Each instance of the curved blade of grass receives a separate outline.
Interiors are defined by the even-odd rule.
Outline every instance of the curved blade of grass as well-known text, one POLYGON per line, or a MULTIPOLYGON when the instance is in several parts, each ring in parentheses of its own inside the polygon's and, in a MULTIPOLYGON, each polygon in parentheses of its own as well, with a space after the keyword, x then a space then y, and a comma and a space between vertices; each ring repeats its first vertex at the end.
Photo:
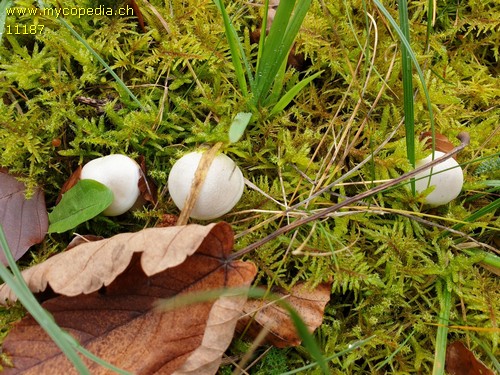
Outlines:
MULTIPOLYGON (((463 220, 466 222, 472 222, 476 221, 483 216, 489 213, 493 212, 493 213, 499 209, 500 209, 500 198, 498 198, 487 205, 479 209, 463 220)), ((454 226, 453 225, 453 229, 459 229, 465 224, 458 224, 454 226)))
MULTIPOLYGON (((478 219, 487 214, 493 212, 493 213, 499 209, 500 209, 500 197, 487 205, 481 208, 474 212, 469 216, 462 220, 469 223, 477 221, 478 219)), ((466 224, 461 223, 453 226, 451 229, 458 230, 466 224)), ((449 234, 449 231, 443 231, 438 238, 441 238, 449 234)))
POLYGON ((392 360, 396 355, 406 344, 411 338, 414 335, 415 331, 413 330, 399 346, 383 361, 377 364, 374 369, 378 371, 383 367, 388 364, 391 363, 392 360))
MULTIPOLYGON (((373 339, 376 336, 374 335, 365 339, 357 341, 351 344, 349 344, 348 348, 332 355, 325 358, 326 361, 330 361, 341 356, 350 352, 364 345, 373 339)), ((318 364, 315 362, 309 364, 293 370, 280 374, 281 375, 290 375, 299 373, 303 373, 303 371, 307 370, 316 366, 318 364)))
POLYGON ((59 327, 51 317, 42 307, 37 301, 26 285, 8 246, 2 226, 0 224, 0 246, 5 256, 12 271, 12 273, 2 264, 0 264, 0 275, 4 281, 14 292, 23 305, 33 317, 47 333, 66 356, 72 363, 80 374, 91 374, 75 350, 74 339, 59 327))
POLYGON ((100 63, 106 70, 114 79, 117 83, 143 111, 147 111, 146 109, 134 94, 130 90, 126 85, 113 70, 89 44, 62 18, 58 18, 58 21, 70 31, 76 39, 80 41, 85 47, 100 63))
POLYGON ((274 295, 268 291, 263 289, 257 288, 248 289, 243 287, 237 288, 225 288, 185 294, 176 296, 175 298, 164 300, 157 304, 157 308, 164 310, 169 310, 195 303, 210 301, 225 296, 230 296, 245 295, 252 298, 263 298, 267 301, 271 301, 283 307, 289 314, 305 347, 314 359, 315 363, 311 366, 319 366, 322 372, 326 375, 330 373, 328 369, 327 362, 313 336, 309 331, 304 321, 297 312, 287 301, 280 297, 274 295))
POLYGON ((303 88, 313 80, 319 76, 324 71, 319 71, 311 76, 304 79, 299 82, 294 86, 286 93, 284 94, 278 102, 272 109, 270 112, 270 117, 278 113, 284 109, 294 98, 303 88))
POLYGON ((91 353, 81 346, 77 340, 57 325, 49 313, 40 305, 27 286, 8 246, 2 226, 0 224, 0 248, 7 260, 12 273, 0 262, 0 276, 4 281, 14 292, 17 296, 19 300, 33 317, 47 333, 66 356, 73 364, 80 374, 90 374, 90 372, 76 352, 80 352, 97 363, 119 374, 126 375, 130 375, 130 373, 114 366, 91 353))
POLYGON ((310 333, 306 325, 298 313, 291 306, 286 303, 282 304, 287 310, 293 322, 298 333, 302 340, 302 345, 304 345, 310 355, 315 359, 316 363, 324 374, 327 375, 330 373, 328 369, 327 362, 314 338, 310 333))
POLYGON ((483 341, 477 338, 474 338, 474 341, 479 344, 488 356, 495 367, 497 372, 500 373, 500 363, 497 357, 483 341))
POLYGON ((497 269, 500 271, 500 257, 492 253, 477 249, 463 249, 462 251, 472 256, 480 254, 482 256, 481 263, 497 269))
POLYGON ((0 46, 2 42, 2 39, 5 27, 5 24, 7 9, 8 8, 12 5, 12 1, 8 0, 2 0, 0 3, 0 46))

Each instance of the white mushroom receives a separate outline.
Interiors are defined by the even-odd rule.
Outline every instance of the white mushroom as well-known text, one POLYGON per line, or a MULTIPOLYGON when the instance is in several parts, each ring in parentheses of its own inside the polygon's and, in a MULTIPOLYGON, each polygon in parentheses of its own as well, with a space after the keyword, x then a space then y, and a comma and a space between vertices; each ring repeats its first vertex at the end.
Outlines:
MULTIPOLYGON (((431 177, 430 174, 430 169, 423 171, 415 176, 415 184, 417 192, 422 192, 432 185, 435 189, 425 197, 425 203, 435 206, 443 205, 448 203, 460 194, 464 182, 463 172, 459 164, 453 158, 449 158, 433 167, 431 177)), ((418 167, 430 162, 435 159, 444 155, 444 153, 439 151, 435 151, 433 159, 431 155, 421 160, 417 161, 416 166, 418 167)))
MULTIPOLYGON (((227 155, 220 154, 215 157, 210 166, 193 209, 189 217, 202 220, 209 220, 222 216, 231 210, 241 198, 244 187, 244 179, 241 171, 235 163, 227 155)), ((190 192, 195 173, 202 156, 202 152, 192 152, 185 155, 174 164, 168 178, 168 187, 171 197, 178 208, 182 210, 190 192)))
POLYGON ((117 216, 124 213, 133 207, 140 194, 138 184, 140 177, 140 166, 133 160, 125 155, 117 154, 107 155, 88 162, 82 169, 80 179, 91 179, 99 182, 106 186, 113 192, 114 198, 112 204, 103 211, 103 214, 107 216, 117 216))

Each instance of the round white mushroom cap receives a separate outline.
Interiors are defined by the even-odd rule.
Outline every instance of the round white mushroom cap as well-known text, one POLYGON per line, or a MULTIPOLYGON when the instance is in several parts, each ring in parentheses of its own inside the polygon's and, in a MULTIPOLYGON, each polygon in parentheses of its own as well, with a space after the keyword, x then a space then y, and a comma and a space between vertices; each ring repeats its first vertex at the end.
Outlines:
POLYGON ((103 211, 103 214, 107 216, 117 216, 124 213, 133 207, 140 194, 138 184, 140 177, 140 166, 132 159, 124 155, 118 154, 107 155, 88 162, 82 169, 80 179, 91 179, 99 182, 106 186, 113 192, 114 198, 112 204, 103 211))
MULTIPOLYGON (((210 166, 196 202, 191 212, 190 217, 201 220, 209 220, 222 216, 231 210, 241 198, 244 188, 244 179, 241 171, 231 158, 223 154, 220 154, 215 157, 210 166)), ((202 152, 192 152, 185 155, 174 164, 168 178, 168 186, 169 192, 174 202, 181 211, 189 194, 196 170, 202 157, 202 152)))
MULTIPOLYGON (((415 176, 415 184, 417 192, 422 192, 431 186, 435 186, 434 190, 425 197, 425 203, 435 206, 443 205, 448 203, 459 195, 462 189, 464 179, 462 170, 459 164, 452 157, 432 167, 432 176, 429 177, 430 173, 430 169, 423 171, 415 176)), ((444 153, 439 151, 435 151, 433 159, 431 155, 416 162, 416 166, 418 167, 430 162, 435 159, 444 155, 444 153)))

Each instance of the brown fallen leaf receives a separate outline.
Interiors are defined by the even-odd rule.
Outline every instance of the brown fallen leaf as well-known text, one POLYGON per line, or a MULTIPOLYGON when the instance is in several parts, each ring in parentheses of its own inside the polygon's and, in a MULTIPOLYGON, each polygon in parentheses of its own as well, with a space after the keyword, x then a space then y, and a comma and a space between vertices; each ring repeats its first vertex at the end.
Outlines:
POLYGON ((449 375, 494 375, 493 371, 489 369, 480 361, 473 354, 461 341, 455 341, 447 346, 445 368, 449 375))
MULTIPOLYGON (((455 146, 453 144, 447 137, 442 134, 435 132, 435 150, 443 152, 448 153, 453 150, 455 146)), ((428 150, 432 149, 432 132, 429 131, 421 133, 420 137, 420 141, 426 139, 426 146, 428 150)), ((454 156, 455 160, 457 158, 454 156)))
MULTIPOLYGON (((198 225, 183 226, 176 228, 148 228, 135 233, 123 233, 103 240, 83 243, 65 252, 60 253, 35 266, 23 271, 23 276, 31 291, 35 293, 45 290, 48 284, 56 293, 68 296, 92 293, 109 284, 128 267, 134 253, 141 253, 141 260, 142 268, 147 276, 151 276, 164 270, 181 264, 186 258, 194 253, 205 239, 212 231, 219 234, 226 243, 232 236, 232 229, 226 224, 220 223, 215 230, 213 225, 204 226, 198 225)), ((13 301, 17 299, 8 286, 4 284, 0 286, 0 302, 8 300, 13 301)), ((226 246, 232 246, 232 240, 230 245, 222 243, 226 246)))
MULTIPOLYGON (((249 286, 257 270, 252 263, 227 260, 233 246, 233 233, 227 222, 207 226, 191 225, 183 227, 153 228, 132 234, 123 234, 104 240, 82 244, 48 259, 49 265, 40 264, 22 273, 33 290, 42 290, 49 284, 55 290, 66 294, 85 293, 72 297, 60 296, 42 303, 59 325, 73 335, 86 348, 106 361, 135 374, 213 374, 217 371, 222 355, 232 340, 236 323, 246 298, 242 297, 223 297, 214 302, 203 302, 166 311, 157 309, 158 301, 192 292, 200 292, 227 287, 249 286), (66 268, 71 276, 66 275, 58 267, 66 268), (69 287, 59 281, 62 276, 69 287), (34 268, 40 270, 28 272, 34 268)), ((28 317, 15 326, 4 342, 3 349, 12 359, 15 369, 6 369, 5 374, 74 374, 75 370, 50 339, 32 318, 28 317)), ((106 374, 111 372, 85 359, 91 374, 106 374)), ((3 296, 13 297, 4 287, 1 292, 3 296)))
MULTIPOLYGON (((43 240, 47 232, 48 226, 48 217, 43 190, 37 188, 31 198, 28 201, 25 196, 26 191, 23 183, 18 181, 15 177, 7 173, 6 169, 0 169, 0 222, 5 233, 8 245, 15 259, 20 259, 32 245, 39 243, 43 240)), ((0 260, 3 264, 7 264, 5 256, 0 251, 0 260)))
MULTIPOLYGON (((276 303, 269 304, 269 301, 253 299, 246 302, 244 308, 245 316, 238 321, 237 332, 245 332, 250 338, 254 339, 264 327, 270 332, 266 337, 265 342, 280 348, 300 345, 301 340, 289 315, 285 309, 276 303)), ((287 303, 291 305, 298 313, 312 333, 322 322, 325 307, 330 299, 330 285, 326 284, 322 284, 312 290, 304 284, 296 284, 289 293, 282 290, 272 290, 275 296, 286 298, 287 303)))

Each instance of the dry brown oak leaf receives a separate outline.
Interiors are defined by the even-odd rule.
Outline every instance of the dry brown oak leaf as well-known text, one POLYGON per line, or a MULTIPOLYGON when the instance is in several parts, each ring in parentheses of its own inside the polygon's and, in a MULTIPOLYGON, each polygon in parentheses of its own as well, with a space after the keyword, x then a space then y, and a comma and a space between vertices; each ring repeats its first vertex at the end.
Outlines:
MULTIPOLYGON (((244 308, 245 316, 238 321, 237 332, 244 332, 253 339, 256 338, 261 330, 265 329, 269 331, 263 342, 281 348, 300 345, 301 339, 296 330, 292 320, 285 308, 279 305, 279 303, 256 299, 246 301, 244 308)), ((288 293, 281 289, 272 290, 275 297, 282 298, 298 313, 311 333, 321 324, 323 319, 325 306, 330 301, 331 288, 329 284, 321 284, 313 289, 304 284, 296 284, 288 293)))
MULTIPOLYGON (((22 257, 31 246, 42 241, 47 233, 48 225, 48 217, 43 190, 36 188, 30 199, 26 199, 26 188, 24 184, 11 175, 4 169, 0 169, 0 223, 3 227, 10 250, 16 260, 22 257)), ((0 262, 7 264, 5 256, 0 251, 0 262)))
MULTIPOLYGON (((40 291, 49 285, 56 292, 64 295, 46 301, 42 304, 54 317, 55 321, 77 339, 84 347, 105 360, 134 374, 214 374, 218 369, 222 355, 232 340, 236 323, 246 298, 242 297, 221 297, 216 301, 193 304, 167 311, 156 308, 160 299, 227 287, 248 287, 256 274, 255 264, 227 259, 233 248, 234 235, 229 224, 223 222, 206 226, 194 225, 164 228, 151 228, 135 233, 120 234, 109 239, 81 244, 23 272, 23 276, 33 292, 40 291)), ((33 319, 29 316, 15 326, 4 342, 3 351, 12 357, 15 368, 5 370, 5 374, 75 374, 74 368, 33 319)), ((91 374, 107 374, 111 372, 85 359, 91 374)), ((5 285, 0 290, 1 300, 15 298, 5 285)))
POLYGON ((445 367, 446 371, 449 375, 494 375, 494 372, 486 367, 483 363, 476 358, 473 352, 468 349, 461 341, 455 341, 447 346, 445 367))

